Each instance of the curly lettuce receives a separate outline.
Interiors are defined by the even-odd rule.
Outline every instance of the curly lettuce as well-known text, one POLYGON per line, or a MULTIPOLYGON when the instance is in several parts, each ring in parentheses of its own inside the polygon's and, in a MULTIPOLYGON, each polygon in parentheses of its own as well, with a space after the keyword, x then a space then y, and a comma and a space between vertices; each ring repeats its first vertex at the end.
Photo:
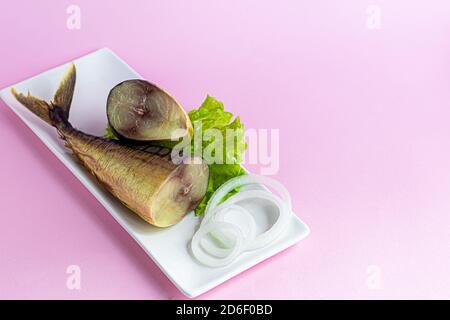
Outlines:
MULTIPOLYGON (((189 112, 188 114, 194 126, 194 138, 191 143, 191 151, 194 153, 202 152, 210 145, 216 141, 208 141, 205 136, 210 128, 219 130, 226 139, 222 140, 223 145, 222 152, 223 163, 210 163, 210 176, 207 193, 195 210, 196 215, 203 214, 207 204, 213 193, 224 183, 232 178, 245 174, 245 170, 241 166, 243 155, 247 147, 244 136, 244 126, 240 121, 239 116, 232 120, 233 114, 225 111, 223 103, 208 95, 200 107, 189 112), (204 135, 201 146, 195 145, 195 135, 201 133, 204 135), (233 142, 233 148, 227 148, 227 143, 233 142)), ((237 189, 229 193, 228 197, 239 191, 237 189)))

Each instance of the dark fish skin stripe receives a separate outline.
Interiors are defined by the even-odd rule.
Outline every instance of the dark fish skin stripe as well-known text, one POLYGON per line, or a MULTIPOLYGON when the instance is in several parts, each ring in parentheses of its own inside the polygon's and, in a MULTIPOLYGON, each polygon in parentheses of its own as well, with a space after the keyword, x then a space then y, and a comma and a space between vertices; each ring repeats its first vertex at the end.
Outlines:
POLYGON ((162 149, 162 147, 156 146, 143 146, 143 149, 142 150, 147 152, 156 154, 157 153, 162 149))
POLYGON ((171 149, 167 148, 161 148, 161 149, 158 153, 158 154, 163 156, 167 155, 171 153, 171 149))

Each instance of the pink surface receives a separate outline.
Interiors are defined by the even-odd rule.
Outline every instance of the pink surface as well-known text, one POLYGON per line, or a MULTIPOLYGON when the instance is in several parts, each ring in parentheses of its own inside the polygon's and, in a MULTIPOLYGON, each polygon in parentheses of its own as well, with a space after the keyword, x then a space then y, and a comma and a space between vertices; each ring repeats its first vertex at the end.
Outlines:
MULTIPOLYGON (((145 77, 167 89, 188 109, 198 106, 208 93, 223 100, 227 108, 240 115, 248 128, 280 128, 281 167, 276 177, 290 189, 294 200, 294 210, 312 229, 312 234, 298 245, 248 271, 201 297, 210 299, 253 298, 450 298, 450 71, 450 3, 446 1, 375 1, 381 10, 381 30, 366 28, 366 10, 371 1, 125 1, 74 1, 81 9, 81 30, 68 30, 66 9, 73 1, 18 1, 0 1, 0 38, 3 44, 0 54, 0 87, 7 86, 104 46, 108 46, 145 77), (379 286, 368 285, 373 275, 371 265, 379 271, 379 286)), ((0 169, 0 298, 116 298, 177 299, 183 297, 129 236, 91 195, 4 104, 0 102, 1 150, 0 169), (79 264, 82 272, 81 290, 67 290, 66 285, 66 267, 79 264)))

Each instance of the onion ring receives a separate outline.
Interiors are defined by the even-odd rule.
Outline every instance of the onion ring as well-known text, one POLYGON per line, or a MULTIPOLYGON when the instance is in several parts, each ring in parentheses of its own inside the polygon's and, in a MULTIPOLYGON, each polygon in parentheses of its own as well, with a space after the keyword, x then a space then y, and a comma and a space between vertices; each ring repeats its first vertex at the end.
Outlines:
POLYGON ((193 236, 191 244, 192 252, 199 262, 211 267, 222 267, 228 265, 244 252, 262 248, 273 242, 285 231, 292 213, 291 196, 283 185, 277 181, 269 178, 250 174, 234 178, 223 184, 213 195, 209 201, 205 211, 204 217, 197 232, 193 236), (278 209, 278 216, 272 227, 256 236, 256 223, 252 214, 238 203, 250 199, 263 199, 275 205, 278 209), (233 189, 250 184, 263 184, 276 189, 280 196, 275 195, 266 189, 258 190, 242 190, 221 203, 222 199, 233 189), (244 219, 246 227, 231 222, 225 221, 225 217, 232 212, 238 212, 244 219), (210 242, 204 241, 207 234, 220 243, 222 247, 216 246, 210 242))

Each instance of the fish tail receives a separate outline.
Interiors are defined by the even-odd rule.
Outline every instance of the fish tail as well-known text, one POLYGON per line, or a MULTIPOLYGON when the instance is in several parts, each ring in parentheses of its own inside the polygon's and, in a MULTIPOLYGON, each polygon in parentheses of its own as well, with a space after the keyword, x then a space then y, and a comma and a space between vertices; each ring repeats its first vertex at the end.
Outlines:
POLYGON ((16 99, 18 101, 29 110, 37 116, 52 126, 52 122, 50 118, 49 111, 51 109, 51 105, 47 102, 31 95, 28 91, 27 95, 17 92, 15 88, 11 88, 11 92, 16 99))
POLYGON ((70 126, 68 119, 76 81, 76 69, 74 64, 72 63, 59 85, 51 102, 49 102, 33 96, 29 93, 26 95, 19 93, 15 88, 11 88, 11 92, 16 99, 25 107, 47 123, 58 128, 61 126, 70 126))
POLYGON ((69 118, 69 114, 73 96, 75 87, 76 79, 76 70, 75 66, 72 62, 69 68, 65 75, 61 81, 54 95, 52 102, 52 106, 60 108, 67 119, 69 118))
POLYGON ((67 115, 63 109, 59 107, 54 107, 49 110, 49 116, 51 120, 53 126, 57 129, 61 136, 62 138, 64 134, 64 132, 67 132, 73 128, 67 118, 67 115))

